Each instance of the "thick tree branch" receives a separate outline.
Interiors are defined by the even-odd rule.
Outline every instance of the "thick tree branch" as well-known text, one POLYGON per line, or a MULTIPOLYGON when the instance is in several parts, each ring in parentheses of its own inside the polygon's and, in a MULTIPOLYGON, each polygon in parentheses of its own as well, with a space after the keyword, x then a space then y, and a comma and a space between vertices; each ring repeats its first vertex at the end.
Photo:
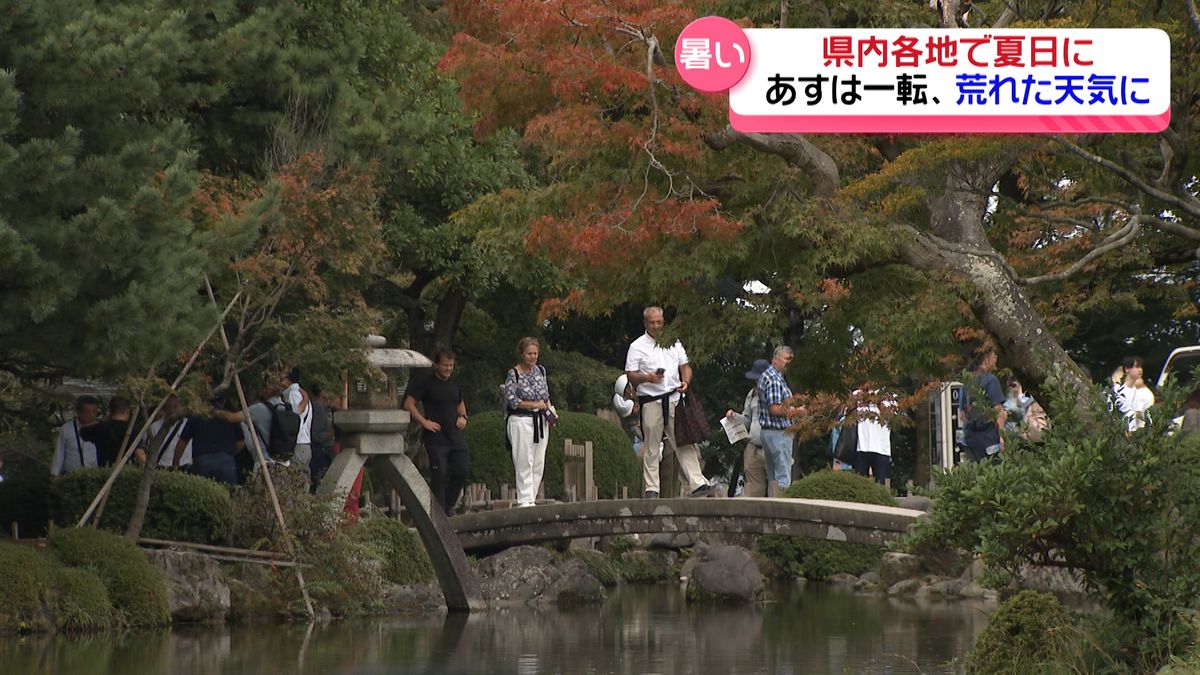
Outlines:
POLYGON ((761 152, 778 156, 786 160, 789 164, 805 171, 812 180, 814 195, 825 197, 833 196, 840 184, 840 175, 838 166, 832 157, 800 135, 794 134, 748 134, 737 131, 729 127, 722 131, 705 134, 705 142, 714 149, 723 150, 735 144, 743 144, 761 152))

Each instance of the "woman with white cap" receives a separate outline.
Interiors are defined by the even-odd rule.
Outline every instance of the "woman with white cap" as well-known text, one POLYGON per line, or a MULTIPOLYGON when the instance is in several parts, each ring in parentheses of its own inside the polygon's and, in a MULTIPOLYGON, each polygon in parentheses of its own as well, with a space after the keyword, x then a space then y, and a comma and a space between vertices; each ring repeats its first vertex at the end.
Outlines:
MULTIPOLYGON (((761 440, 761 424, 758 413, 759 407, 757 383, 746 396, 743 412, 739 414, 731 409, 726 412, 726 417, 735 419, 749 430, 749 437, 743 455, 743 469, 744 483, 742 497, 767 497, 767 478, 765 457, 761 440)), ((746 378, 756 383, 761 375, 772 364, 764 358, 755 361, 751 370, 745 373, 746 378)))
POLYGON ((639 405, 636 399, 636 394, 628 382, 628 376, 622 373, 617 379, 614 385, 614 392, 612 404, 620 419, 622 428, 630 439, 634 451, 639 457, 641 452, 642 438, 638 413, 639 405))

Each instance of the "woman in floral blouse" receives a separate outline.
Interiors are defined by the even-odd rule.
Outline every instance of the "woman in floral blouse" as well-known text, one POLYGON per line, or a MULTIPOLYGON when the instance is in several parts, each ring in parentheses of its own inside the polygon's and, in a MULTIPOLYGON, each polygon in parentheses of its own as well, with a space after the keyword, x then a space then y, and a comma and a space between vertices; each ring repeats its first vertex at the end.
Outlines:
POLYGON ((527 337, 520 340, 517 346, 518 364, 508 372, 502 388, 507 407, 507 432, 515 467, 518 507, 533 506, 543 477, 549 425, 556 417, 551 403, 545 368, 538 364, 539 344, 537 338, 527 337))

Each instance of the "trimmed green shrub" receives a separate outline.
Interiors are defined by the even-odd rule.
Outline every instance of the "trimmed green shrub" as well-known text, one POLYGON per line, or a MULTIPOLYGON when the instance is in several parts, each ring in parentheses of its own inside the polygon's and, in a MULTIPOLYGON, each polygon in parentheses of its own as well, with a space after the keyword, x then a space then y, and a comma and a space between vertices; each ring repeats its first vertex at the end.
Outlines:
POLYGON ((371 517, 359 522, 356 533, 382 565, 382 577, 390 582, 398 584, 413 584, 431 579, 434 573, 430 560, 417 533, 395 519, 384 517, 371 517))
POLYGON ((1051 594, 1032 590, 1023 590, 1004 602, 988 620, 986 626, 965 658, 966 672, 982 674, 1030 672, 1051 672, 1056 669, 1050 667, 1062 647, 1062 641, 1071 623, 1070 617, 1056 598, 1051 594))
POLYGON ((29 548, 12 544, 0 543, 0 632, 25 632, 47 630, 50 626, 46 611, 52 602, 51 591, 53 584, 51 564, 44 556, 29 548))
POLYGON ((805 476, 792 484, 784 491, 783 496, 790 498, 831 500, 890 506, 896 506, 897 502, 888 489, 870 479, 853 472, 843 471, 822 470, 805 476))
POLYGON ((42 441, 24 436, 7 435, 0 438, 0 448, 4 456, 4 481, 0 483, 0 512, 3 516, 0 526, 5 534, 9 533, 12 522, 18 524, 20 537, 40 537, 46 533, 49 514, 47 497, 50 487, 48 448, 52 447, 52 441, 42 441))
MULTIPOLYGON (((861 574, 877 567, 884 550, 882 546, 847 542, 839 542, 778 535, 764 535, 757 540, 758 550, 770 561, 790 574, 821 582, 838 573, 861 574)), ((896 502, 887 489, 872 480, 854 473, 826 470, 811 474, 790 485, 783 494, 788 498, 834 500, 889 506, 895 506, 896 502)))
POLYGON ((170 618, 165 581, 159 570, 152 565, 140 549, 124 538, 105 531, 88 528, 59 528, 51 531, 49 539, 52 551, 63 564, 92 569, 104 583, 114 607, 120 612, 125 623, 132 626, 153 626, 169 624, 170 618))
POLYGON ((57 628, 64 631, 82 631, 103 629, 110 625, 113 615, 113 606, 104 583, 96 573, 89 569, 70 567, 55 567, 53 571, 54 583, 57 590, 57 600, 55 604, 54 620, 57 628))
MULTIPOLYGON (((210 479, 178 471, 158 470, 155 475, 141 536, 210 544, 224 544, 229 543, 234 522, 229 493, 225 487, 210 479)), ((110 471, 103 467, 70 472, 56 480, 51 487, 51 511, 56 522, 71 526, 77 522, 109 476, 110 471)), ((100 524, 100 528, 123 533, 133 512, 141 471, 131 467, 123 471, 113 484, 100 524)))
MULTIPOLYGON (((593 467, 596 487, 600 498, 613 498, 618 495, 621 487, 628 487, 632 495, 640 492, 642 467, 639 459, 633 452, 627 437, 620 428, 594 415, 561 411, 559 423, 551 430, 547 448, 544 478, 545 494, 548 498, 563 499, 563 472, 564 440, 569 439, 576 443, 592 441, 594 454, 593 467)), ((486 483, 493 494, 497 496, 501 484, 515 485, 515 475, 511 455, 507 448, 504 415, 497 410, 473 415, 464 433, 471 453, 471 471, 469 481, 473 483, 486 483)))

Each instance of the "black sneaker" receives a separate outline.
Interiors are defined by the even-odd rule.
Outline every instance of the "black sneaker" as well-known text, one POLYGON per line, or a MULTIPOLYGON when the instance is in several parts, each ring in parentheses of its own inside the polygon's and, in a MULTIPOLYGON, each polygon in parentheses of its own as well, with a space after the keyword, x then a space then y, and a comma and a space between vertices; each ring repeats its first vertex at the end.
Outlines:
POLYGON ((655 491, 645 491, 643 497, 645 499, 659 499, 659 492, 655 491))
POLYGON ((694 498, 704 498, 716 493, 719 488, 719 484, 715 484, 711 485, 704 485, 697 488, 690 493, 689 497, 694 498))

